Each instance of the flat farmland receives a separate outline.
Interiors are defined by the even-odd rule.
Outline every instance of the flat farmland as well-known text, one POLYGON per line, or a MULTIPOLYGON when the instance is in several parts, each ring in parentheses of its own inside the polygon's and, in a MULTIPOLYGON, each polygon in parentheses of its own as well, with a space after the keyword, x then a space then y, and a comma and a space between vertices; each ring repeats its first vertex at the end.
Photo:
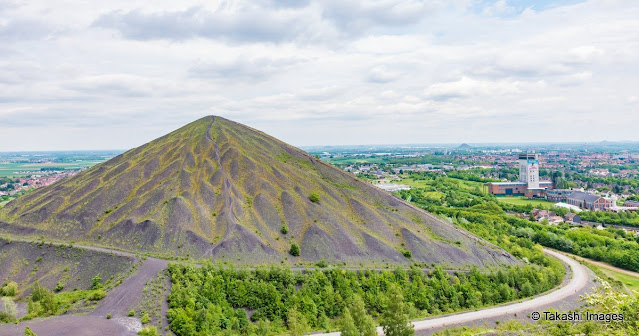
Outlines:
POLYGON ((25 173, 25 171, 33 172, 36 171, 41 171, 42 168, 60 168, 66 170, 75 170, 93 166, 103 161, 103 160, 93 160, 89 161, 79 161, 66 163, 19 163, 21 162, 0 163, 0 176, 15 177, 23 177, 34 173, 25 173))

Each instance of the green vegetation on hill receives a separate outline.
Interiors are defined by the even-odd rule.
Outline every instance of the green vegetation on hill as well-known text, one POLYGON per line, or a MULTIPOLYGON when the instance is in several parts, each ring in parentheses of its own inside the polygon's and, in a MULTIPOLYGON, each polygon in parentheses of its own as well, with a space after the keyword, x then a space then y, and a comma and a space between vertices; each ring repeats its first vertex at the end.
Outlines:
POLYGON ((97 274, 112 286, 123 278, 134 269, 136 262, 133 258, 72 247, 68 245, 55 245, 50 243, 40 242, 29 243, 0 237, 0 279, 5 283, 0 283, 0 288, 11 282, 17 283, 19 288, 15 295, 24 296, 26 289, 31 287, 37 280, 41 286, 60 293, 90 289, 94 286, 94 280, 97 274))
POLYGON ((11 240, 7 238, 0 238, 0 287, 0 295, 4 303, 11 305, 15 301, 27 302, 27 310, 25 315, 18 317, 17 312, 0 314, 0 321, 10 322, 73 312, 85 312, 93 309, 97 302, 105 297, 107 291, 116 286, 132 272, 136 269, 136 260, 132 258, 71 247, 67 245, 57 245, 41 242, 31 243, 11 240))
POLYGON ((639 227, 639 214, 636 212, 612 212, 598 211, 594 212, 590 211, 584 211, 580 213, 582 220, 600 223, 622 225, 639 227))
POLYGON ((171 330, 178 335, 209 335, 213 334, 242 335, 256 334, 260 330, 266 334, 287 332, 291 327, 289 319, 293 310, 297 320, 303 319, 313 331, 334 329, 345 308, 356 295, 363 299, 367 312, 380 321, 391 319, 383 316, 389 291, 394 285, 406 302, 406 314, 412 318, 452 312, 492 305, 534 295, 551 289, 563 279, 564 266, 545 257, 538 249, 524 249, 523 254, 548 266, 529 265, 515 266, 488 272, 481 272, 476 268, 469 271, 451 274, 438 267, 428 273, 417 267, 382 271, 367 270, 354 271, 337 268, 307 271, 302 273, 283 268, 262 268, 252 271, 235 269, 208 263, 199 268, 187 265, 171 264, 168 268, 172 283, 168 314, 171 330), (253 312, 249 320, 246 311, 253 312))
POLYGON ((16 308, 6 309, 8 307, 15 306, 16 295, 21 291, 18 285, 14 282, 7 283, 1 288, 0 293, 5 308, 4 312, 0 312, 0 321, 5 323, 21 321, 32 319, 38 317, 44 317, 66 313, 68 311, 73 308, 77 309, 92 305, 106 296, 106 292, 102 285, 85 290, 77 290, 66 292, 54 292, 47 288, 40 285, 39 281, 35 281, 35 283, 29 288, 30 294, 25 298, 27 302, 27 314, 18 318, 16 308))
MULTIPOLYGON (((531 211, 532 206, 499 203, 497 198, 484 192, 479 188, 473 190, 463 187, 459 181, 436 174, 426 173, 415 173, 410 177, 414 180, 421 180, 423 187, 399 192, 400 196, 429 211, 449 218, 452 222, 465 229, 504 248, 516 256, 520 256, 519 248, 514 248, 512 244, 525 245, 537 244, 576 254, 580 256, 606 262, 619 267, 639 272, 639 239, 622 230, 611 228, 602 230, 565 224, 555 226, 545 225, 507 214, 506 211, 517 212, 531 211), (435 190, 441 193, 442 197, 432 197, 429 193, 435 190)), ((566 209, 554 208, 559 213, 565 213, 566 209)))

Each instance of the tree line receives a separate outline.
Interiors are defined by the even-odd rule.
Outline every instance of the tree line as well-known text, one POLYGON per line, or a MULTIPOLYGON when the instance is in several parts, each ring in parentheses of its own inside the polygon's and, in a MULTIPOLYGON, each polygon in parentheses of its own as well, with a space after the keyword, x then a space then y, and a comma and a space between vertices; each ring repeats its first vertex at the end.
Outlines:
POLYGON ((299 330, 331 330, 343 326, 344 320, 349 320, 347 313, 354 319, 361 318, 361 314, 348 307, 361 300, 367 315, 379 323, 393 318, 384 315, 390 305, 399 303, 388 301, 388 297, 401 297, 406 317, 414 318, 492 305, 534 295, 556 286, 563 277, 563 266, 551 264, 546 266, 530 265, 518 265, 488 272, 483 272, 476 268, 463 272, 451 274, 439 267, 427 272, 415 266, 411 268, 379 271, 369 270, 356 271, 337 268, 309 270, 305 272, 294 272, 290 268, 276 267, 247 270, 208 263, 199 268, 188 265, 173 264, 168 267, 173 287, 168 299, 169 305, 168 317, 171 330, 177 335, 268 335, 299 330))

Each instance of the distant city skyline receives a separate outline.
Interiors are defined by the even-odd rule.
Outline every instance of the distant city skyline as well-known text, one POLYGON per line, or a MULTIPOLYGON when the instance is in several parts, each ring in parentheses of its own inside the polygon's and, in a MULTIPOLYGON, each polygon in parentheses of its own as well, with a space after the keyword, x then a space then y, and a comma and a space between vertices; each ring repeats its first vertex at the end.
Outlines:
POLYGON ((19 151, 131 149, 206 115, 217 115, 249 125, 298 147, 341 145, 492 143, 542 143, 618 141, 638 141, 639 116, 639 19, 639 3, 615 0, 561 0, 557 1, 509 0, 373 0, 369 1, 299 0, 210 1, 198 4, 169 1, 52 2, 37 0, 26 2, 0 0, 0 152, 19 151))

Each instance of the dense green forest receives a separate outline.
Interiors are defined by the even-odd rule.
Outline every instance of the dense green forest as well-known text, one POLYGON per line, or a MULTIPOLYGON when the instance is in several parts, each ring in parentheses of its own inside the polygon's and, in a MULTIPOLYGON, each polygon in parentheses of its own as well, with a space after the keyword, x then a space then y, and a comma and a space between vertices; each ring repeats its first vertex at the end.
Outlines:
POLYGON ((630 226, 639 226, 639 214, 636 212, 605 212, 601 211, 593 212, 589 211, 585 211, 579 214, 583 220, 607 224, 612 224, 630 226))
POLYGON ((421 268, 401 269, 380 271, 368 270, 356 271, 337 268, 309 270, 305 272, 295 272, 286 268, 266 268, 254 270, 239 270, 209 263, 199 268, 193 266, 173 264, 169 267, 172 284, 168 314, 171 330, 179 336, 220 334, 237 335, 259 334, 264 335, 286 332, 301 323, 303 330, 329 330, 335 328, 346 306, 357 296, 363 299, 367 312, 378 320, 385 308, 384 299, 393 285, 398 287, 408 307, 408 315, 413 318, 445 313, 506 302, 543 292, 556 286, 563 278, 564 270, 561 264, 545 258, 538 249, 530 248, 521 254, 546 265, 523 265, 487 272, 474 269, 466 273, 449 274, 439 267, 425 273, 421 268), (290 316, 298 316, 293 326, 290 316), (247 311, 253 316, 247 317, 247 311))

